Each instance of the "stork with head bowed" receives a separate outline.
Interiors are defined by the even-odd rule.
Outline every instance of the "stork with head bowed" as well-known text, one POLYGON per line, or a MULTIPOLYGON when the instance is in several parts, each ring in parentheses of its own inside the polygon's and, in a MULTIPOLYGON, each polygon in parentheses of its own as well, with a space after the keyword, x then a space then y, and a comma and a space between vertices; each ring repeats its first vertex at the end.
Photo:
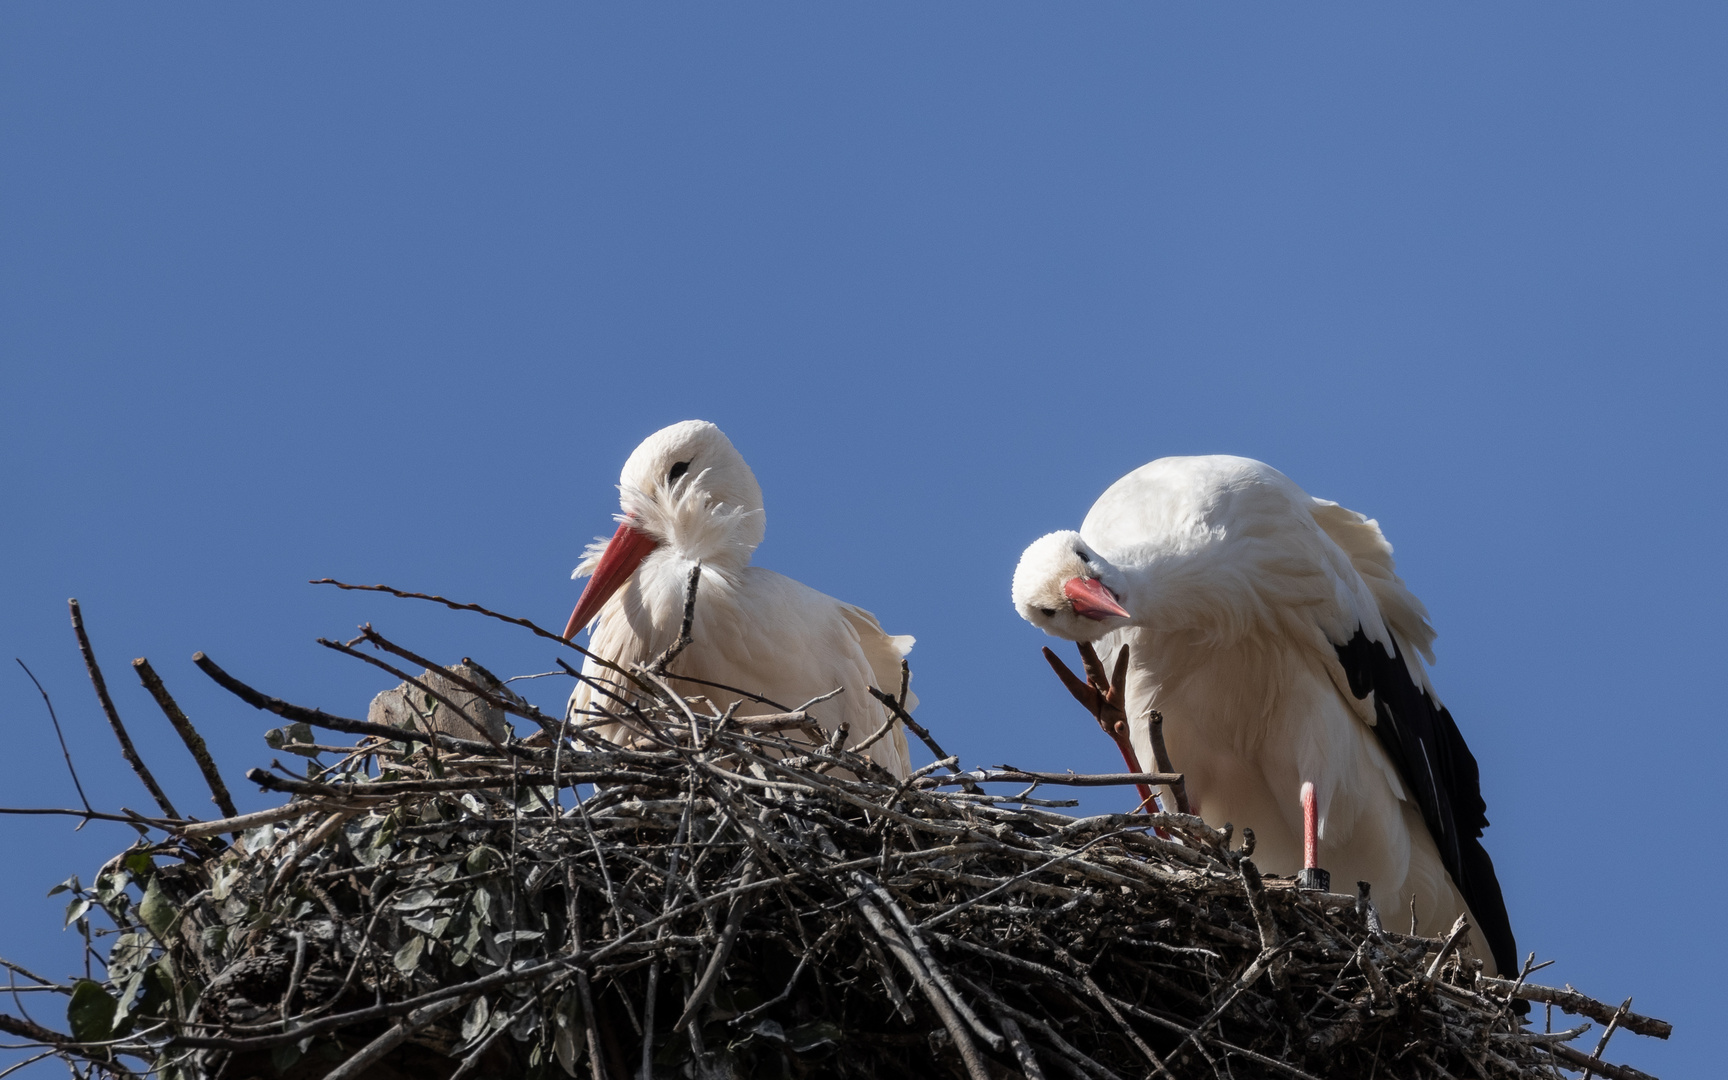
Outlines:
POLYGON ((1434 632, 1424 607, 1395 572, 1391 548, 1375 520, 1309 495, 1273 467, 1237 456, 1160 458, 1118 480, 1096 501, 1079 530, 1047 534, 1027 548, 1013 578, 1013 602, 1024 618, 1054 636, 1130 651, 1126 697, 1133 747, 1141 762, 1152 761, 1148 714, 1157 709, 1173 767, 1184 773, 1192 808, 1211 824, 1254 828, 1256 863, 1276 874, 1295 874, 1325 864, 1343 882, 1366 881, 1388 912, 1413 910, 1420 927, 1439 932, 1466 912, 1485 938, 1493 964, 1503 973, 1517 968, 1514 938, 1492 862, 1479 840, 1487 823, 1476 761, 1428 678, 1434 632))
MULTIPOLYGON (((646 438, 627 459, 619 480, 622 511, 614 536, 593 543, 573 576, 590 576, 564 633, 569 639, 597 618, 580 682, 569 703, 576 721, 591 719, 614 700, 630 696, 623 679, 601 660, 628 670, 655 658, 679 640, 690 572, 701 564, 690 644, 677 656, 677 674, 667 676, 680 691, 706 696, 723 710, 737 703, 737 716, 769 714, 840 691, 811 713, 829 731, 845 724, 850 745, 880 733, 892 717, 868 691, 873 686, 894 695, 902 685, 902 661, 915 639, 885 634, 873 614, 749 562, 764 535, 763 499, 755 476, 728 438, 712 423, 694 420, 671 425, 646 438)), ((900 778, 910 773, 908 745, 900 722, 867 747, 868 756, 900 778)), ((619 729, 602 727, 600 735, 616 739, 619 729)), ((903 706, 910 712, 917 701, 909 693, 903 706)))

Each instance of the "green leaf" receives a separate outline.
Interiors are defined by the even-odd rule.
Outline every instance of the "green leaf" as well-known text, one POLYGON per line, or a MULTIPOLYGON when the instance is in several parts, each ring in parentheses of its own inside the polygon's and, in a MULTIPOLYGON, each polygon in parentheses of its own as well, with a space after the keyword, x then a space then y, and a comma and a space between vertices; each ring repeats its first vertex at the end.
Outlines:
POLYGON ((58 885, 52 887, 46 895, 51 897, 65 891, 81 891, 82 888, 78 877, 74 875, 58 885))
POLYGON ((68 903, 63 924, 63 929, 72 925, 74 921, 82 917, 92 905, 93 901, 89 898, 80 898, 76 897, 68 903))
POLYGON ((284 1073, 294 1065, 302 1057, 302 1051, 298 1046, 291 1044, 275 1047, 271 1052, 271 1061, 273 1066, 278 1074, 284 1073))
POLYGON ((559 1023, 574 1029, 581 1025, 585 1015, 582 1007, 580 995, 576 987, 571 986, 565 992, 558 1008, 557 1017, 559 1023))
POLYGON ((123 869, 112 873, 99 875, 96 884, 96 898, 105 905, 111 902, 125 890, 131 880, 131 875, 123 869))
POLYGON ((576 1077, 577 1048, 572 1031, 567 1026, 559 1026, 554 1034, 554 1052, 559 1065, 571 1077, 576 1077))
POLYGON ((438 903, 438 898, 434 890, 427 888, 419 888, 411 891, 393 905, 396 911, 405 912, 415 911, 434 906, 438 903))
POLYGON ((381 824, 382 818, 375 814, 364 814, 350 818, 342 825, 342 831, 350 846, 357 848, 368 841, 368 834, 381 824))
POLYGON ((206 953, 216 954, 226 947, 228 933, 228 928, 220 925, 212 925, 204 928, 201 934, 202 945, 206 953))
POLYGON ((172 1002, 174 995, 171 963, 165 958, 144 970, 141 999, 130 1008, 133 1014, 149 1017, 161 1015, 164 1007, 172 1002))
POLYGON ((471 1042, 487 1029, 490 1016, 490 1008, 486 997, 483 995, 476 998, 464 1015, 461 1030, 462 1039, 465 1044, 471 1042))
POLYGON ((153 876, 150 880, 139 908, 140 917, 159 940, 166 942, 170 928, 175 924, 179 914, 177 907, 161 888, 159 878, 153 876))
POLYGON ((492 864, 492 851, 486 846, 482 845, 475 848, 467 855, 465 862, 465 868, 469 874, 479 874, 485 872, 492 864))
POLYGON ((665 1041, 653 1055, 653 1062, 658 1065, 677 1066, 691 1057, 691 1048, 686 1028, 682 1031, 675 1033, 665 1041))
POLYGON ((393 960, 394 966, 404 974, 412 973, 419 964, 425 948, 426 939, 417 934, 408 942, 399 948, 394 955, 393 960))
POLYGON ((89 979, 80 979, 76 983, 68 1005, 68 1023, 73 1037, 82 1042, 100 1042, 112 1036, 117 1002, 99 983, 89 979))
POLYGON ((124 867, 135 877, 147 876, 153 868, 153 862, 147 851, 134 851, 127 855, 123 863, 124 867))
POLYGON ((823 1045, 838 1045, 843 1038, 843 1032, 840 1027, 828 1021, 814 1021, 793 1028, 785 1034, 790 1049, 797 1053, 804 1053, 823 1045))
POLYGON ((138 1003, 139 993, 145 981, 147 972, 139 971, 132 975, 120 992, 116 1008, 115 1036, 124 1036, 132 1027, 132 1006, 138 1003))
POLYGON ((758 1020, 746 1032, 743 1038, 736 1041, 731 1045, 735 1048, 747 1044, 751 1039, 758 1038, 782 1044, 786 1043, 786 1037, 783 1027, 776 1021, 765 1017, 758 1020))
POLYGON ((304 723, 294 723, 281 728, 271 729, 265 732, 264 739, 271 749, 285 751, 307 756, 318 753, 309 746, 315 742, 311 727, 304 723))
POLYGON ((212 899, 219 902, 227 899, 233 886, 245 875, 245 869, 238 864, 225 871, 218 869, 213 875, 210 893, 212 899))
POLYGON ((141 968, 149 959, 150 945, 141 935, 134 933, 126 933, 118 936, 111 947, 107 963, 108 973, 111 979, 120 979, 141 968))

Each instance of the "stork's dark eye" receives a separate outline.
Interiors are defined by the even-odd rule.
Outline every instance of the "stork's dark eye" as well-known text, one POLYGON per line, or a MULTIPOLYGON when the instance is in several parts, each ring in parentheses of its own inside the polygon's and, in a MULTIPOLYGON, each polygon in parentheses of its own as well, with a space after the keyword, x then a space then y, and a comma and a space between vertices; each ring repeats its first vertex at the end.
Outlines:
POLYGON ((674 464, 668 474, 668 483, 674 482, 687 473, 690 463, 687 461, 682 461, 674 464))
POLYGON ((1038 609, 1045 617, 1052 617, 1056 614, 1056 610, 1052 608, 1042 607, 1038 609))
POLYGON ((1076 548, 1075 553, 1082 561, 1090 564, 1091 560, 1088 554, 1083 550, 1076 548))

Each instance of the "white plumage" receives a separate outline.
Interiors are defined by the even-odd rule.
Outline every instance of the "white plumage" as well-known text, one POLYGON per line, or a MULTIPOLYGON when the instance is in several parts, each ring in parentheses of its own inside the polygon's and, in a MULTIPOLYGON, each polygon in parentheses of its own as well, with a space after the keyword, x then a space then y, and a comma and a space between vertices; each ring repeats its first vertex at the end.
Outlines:
MULTIPOLYGON (((742 716, 776 712, 780 709, 705 683, 719 683, 792 709, 839 688, 841 694, 811 709, 829 731, 846 724, 849 744, 863 741, 888 720, 887 710, 868 693, 871 685, 895 695, 901 686, 901 662, 915 639, 885 634, 873 614, 748 562, 764 535, 765 512, 755 476, 724 434, 711 422, 685 421, 652 434, 629 456, 620 475, 621 509, 618 533, 591 546, 574 576, 592 575, 565 633, 569 638, 598 615, 589 651, 625 668, 650 661, 676 641, 681 625, 686 584, 693 564, 702 563, 691 643, 672 664, 678 690, 708 697, 723 709, 736 701, 742 716)), ((899 722, 866 752, 878 763, 903 779, 911 769, 905 734, 899 722)), ((592 705, 609 703, 585 682, 571 695, 570 708, 578 720, 592 715, 592 705)), ((627 698, 616 674, 590 658, 583 675, 627 698)), ((622 733, 602 728, 599 733, 613 739, 622 733)))
POLYGON ((1467 909, 1502 971, 1515 966, 1515 946, 1491 862, 1477 839, 1486 823, 1474 759, 1435 693, 1422 660, 1433 662, 1428 612, 1394 572, 1391 547, 1374 521, 1331 502, 1312 498, 1275 469, 1243 457, 1161 458, 1121 478, 1097 500, 1078 532, 1052 533, 1029 546, 1015 574, 1013 596, 1021 615, 1055 636, 1131 649, 1127 702, 1133 742, 1142 765, 1152 761, 1146 712, 1162 712, 1171 765, 1184 773, 1191 802, 1208 823, 1253 827, 1257 837, 1256 862, 1273 873, 1294 874, 1303 866, 1302 784, 1313 783, 1319 808, 1320 862, 1341 886, 1367 880, 1392 925, 1414 906, 1420 927, 1439 933, 1467 909), (1075 582, 1106 586, 1130 616, 1118 618, 1085 602, 1075 582))

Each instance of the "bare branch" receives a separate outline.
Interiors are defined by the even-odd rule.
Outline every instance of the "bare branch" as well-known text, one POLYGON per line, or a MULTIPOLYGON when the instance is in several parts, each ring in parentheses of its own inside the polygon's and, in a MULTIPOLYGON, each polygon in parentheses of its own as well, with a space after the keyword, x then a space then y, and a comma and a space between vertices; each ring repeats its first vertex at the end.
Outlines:
POLYGON ((212 800, 224 815, 231 817, 238 815, 236 807, 204 740, 169 692, 146 658, 139 657, 133 661, 134 668, 146 690, 152 695, 190 752, 212 792, 212 800))
POLYGON ((138 754, 126 729, 112 701, 85 628, 80 606, 76 599, 70 599, 68 603, 73 627, 86 667, 102 708, 119 743, 123 756, 167 817, 177 819, 181 817, 138 754))

